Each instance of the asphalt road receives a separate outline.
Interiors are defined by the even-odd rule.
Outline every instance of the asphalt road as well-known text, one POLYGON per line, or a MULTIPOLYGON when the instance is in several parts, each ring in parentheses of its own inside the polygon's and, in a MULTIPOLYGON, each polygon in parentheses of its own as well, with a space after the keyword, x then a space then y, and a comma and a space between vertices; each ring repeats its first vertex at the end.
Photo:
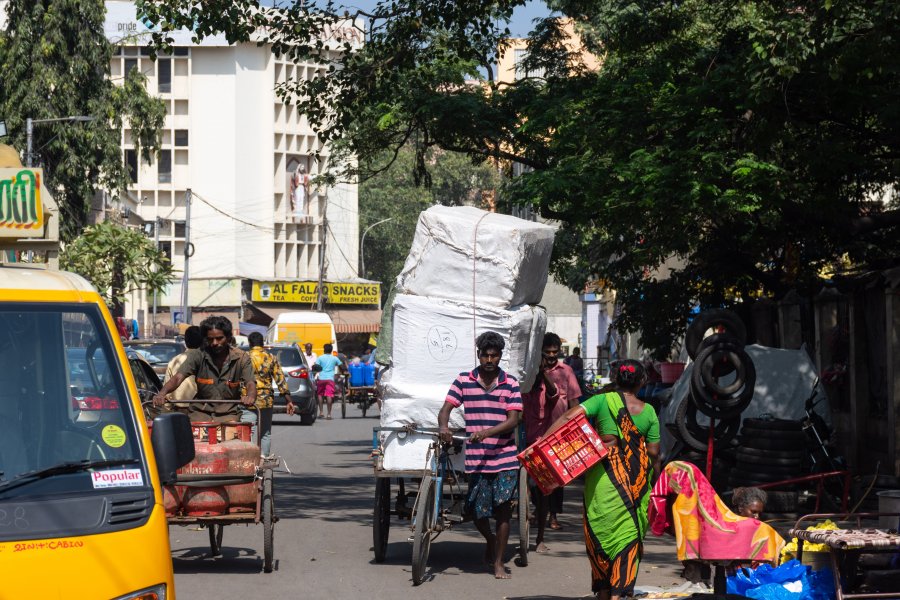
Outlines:
MULTIPOLYGON (((322 599, 343 598, 405 598, 452 599, 475 597, 482 599, 555 600, 591 597, 589 571, 581 534, 580 488, 567 489, 564 530, 549 532, 546 541, 552 552, 542 555, 531 553, 529 567, 517 567, 512 560, 517 542, 515 520, 508 553, 512 579, 498 582, 482 563, 483 540, 470 523, 441 534, 431 545, 427 580, 420 586, 412 586, 408 522, 392 521, 386 562, 375 563, 372 551, 372 528, 374 484, 370 454, 373 427, 378 425, 377 417, 362 418, 356 407, 348 409, 348 419, 321 420, 311 427, 300 426, 296 418, 276 416, 272 451, 284 457, 291 472, 278 472, 275 481, 276 513, 280 519, 275 528, 275 569, 271 574, 262 573, 263 530, 261 525, 231 525, 224 528, 222 557, 210 558, 207 531, 193 527, 169 526, 178 598, 244 599, 253 597, 322 599)), ((681 582, 676 570, 673 539, 648 539, 638 585, 672 585, 681 582)))

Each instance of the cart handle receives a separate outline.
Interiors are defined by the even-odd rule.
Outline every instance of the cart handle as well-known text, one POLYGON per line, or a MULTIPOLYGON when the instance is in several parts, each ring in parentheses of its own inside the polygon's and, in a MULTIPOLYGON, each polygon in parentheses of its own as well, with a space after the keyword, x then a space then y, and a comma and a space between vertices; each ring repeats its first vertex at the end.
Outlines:
MULTIPOLYGON (((420 428, 413 424, 408 425, 391 427, 373 427, 373 449, 379 448, 379 438, 378 434, 381 432, 386 432, 402 434, 412 434, 410 433, 439 437, 440 433, 438 429, 432 428, 420 428)), ((468 437, 464 435, 452 435, 453 441, 462 443, 467 441, 468 437)), ((454 433, 462 432, 462 429, 458 429, 454 433)))

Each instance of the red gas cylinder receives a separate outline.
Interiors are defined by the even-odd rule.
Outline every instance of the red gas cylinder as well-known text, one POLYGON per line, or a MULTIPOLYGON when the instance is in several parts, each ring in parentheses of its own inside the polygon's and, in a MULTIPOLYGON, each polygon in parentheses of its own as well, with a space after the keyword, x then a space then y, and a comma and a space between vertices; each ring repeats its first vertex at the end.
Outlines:
MULTIPOLYGON (((205 440, 195 440, 195 458, 189 463, 178 470, 178 474, 191 475, 220 475, 228 473, 228 449, 218 442, 217 428, 216 424, 205 424, 208 434, 205 440)), ((177 491, 181 496, 183 512, 189 516, 214 516, 228 513, 228 498, 224 488, 220 486, 197 488, 199 487, 177 486, 177 491)))
MULTIPOLYGON (((251 424, 238 426, 238 439, 226 441, 222 445, 228 448, 228 474, 243 475, 255 475, 260 458, 260 447, 250 441, 251 433, 251 424)), ((258 492, 258 484, 255 480, 250 483, 226 486, 230 513, 255 512, 258 492)))
POLYGON ((166 516, 174 516, 179 512, 181 504, 178 491, 175 486, 163 486, 163 499, 166 516))

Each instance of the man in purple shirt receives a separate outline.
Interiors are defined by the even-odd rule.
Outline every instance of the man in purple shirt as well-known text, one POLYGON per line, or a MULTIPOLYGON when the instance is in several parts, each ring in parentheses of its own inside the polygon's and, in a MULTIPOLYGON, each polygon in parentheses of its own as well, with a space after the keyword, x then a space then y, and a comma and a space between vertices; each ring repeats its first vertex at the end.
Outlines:
POLYGON ((471 372, 461 373, 452 384, 438 416, 439 429, 442 441, 452 442, 452 435, 448 427, 450 415, 454 408, 463 406, 465 410, 467 440, 465 467, 469 482, 469 489, 465 505, 466 512, 473 516, 476 527, 487 542, 485 562, 492 565, 496 579, 507 579, 511 577, 502 562, 509 536, 512 500, 517 497, 519 468, 515 432, 522 410, 522 405, 518 382, 500 369, 499 364, 505 344, 503 338, 494 331, 482 333, 475 342, 480 365, 471 372), (496 533, 491 531, 490 517, 496 520, 496 533))

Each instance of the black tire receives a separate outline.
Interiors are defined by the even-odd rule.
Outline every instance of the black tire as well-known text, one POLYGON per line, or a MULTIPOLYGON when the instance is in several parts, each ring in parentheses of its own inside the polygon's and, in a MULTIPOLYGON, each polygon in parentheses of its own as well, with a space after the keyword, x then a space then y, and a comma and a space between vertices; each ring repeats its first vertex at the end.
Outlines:
POLYGON ((223 532, 224 527, 220 524, 208 524, 207 527, 209 537, 211 556, 214 557, 221 555, 223 532))
POLYGON ((300 415, 300 424, 306 426, 310 426, 314 424, 316 420, 317 414, 317 410, 313 410, 311 413, 300 415))
POLYGON ((780 451, 773 449, 761 449, 741 445, 738 449, 738 454, 756 460, 760 458, 765 459, 781 459, 803 461, 805 453, 801 450, 780 451))
POLYGON ((745 423, 740 433, 750 436, 767 440, 801 440, 805 445, 806 437, 803 432, 778 430, 770 430, 747 426, 745 423))
POLYGON ((529 513, 530 503, 528 481, 528 474, 524 467, 520 467, 519 471, 518 490, 518 503, 517 507, 519 534, 519 547, 518 566, 524 567, 528 565, 528 555, 530 539, 530 530, 529 513))
POLYGON ((745 449, 770 450, 781 452, 799 453, 805 450, 805 441, 802 437, 798 440, 792 439, 769 439, 753 435, 748 435, 742 431, 740 438, 740 444, 745 449))
POLYGON ((385 560, 386 556, 390 525, 390 478, 380 477, 376 479, 373 528, 373 541, 374 557, 376 562, 380 563, 385 560))
POLYGON ((752 397, 755 385, 756 376, 755 367, 752 360, 743 348, 723 342, 705 348, 698 355, 691 373, 691 389, 696 398, 701 399, 711 405, 729 408, 752 397), (729 384, 720 386, 712 375, 712 368, 719 361, 717 357, 723 354, 734 357, 732 361, 738 370, 735 381, 729 384))
MULTIPOLYGON (((739 434, 741 423, 739 416, 731 419, 717 421, 715 425, 714 438, 717 444, 723 444, 731 441, 739 434)), ((709 432, 708 426, 699 424, 697 420, 697 406, 692 402, 688 402, 685 418, 685 424, 697 440, 708 439, 709 432)))
MULTIPOLYGON (((707 350, 701 351, 699 358, 706 357, 702 362, 698 361, 699 372, 704 388, 720 396, 729 396, 741 390, 747 381, 748 370, 753 369, 752 359, 742 350, 735 346, 720 344, 712 347, 707 355, 707 350), (718 377, 725 375, 724 371, 729 373, 734 372, 735 378, 731 383, 722 385, 718 384, 718 377)), ((755 384, 755 369, 753 379, 755 384)))
POLYGON ((420 484, 419 498, 413 515, 414 527, 412 566, 413 585, 420 585, 424 579, 430 548, 434 514, 435 490, 436 484, 430 474, 424 476, 420 484))
POLYGON ((799 497, 797 492, 788 492, 771 490, 773 491, 766 491, 767 497, 765 505, 765 512, 770 513, 792 513, 797 511, 799 503, 799 497))
POLYGON ((689 447, 700 452, 706 452, 707 448, 707 438, 698 439, 687 425, 687 412, 689 407, 692 403, 689 397, 683 398, 676 411, 675 418, 675 424, 678 430, 679 436, 684 443, 689 447))
POLYGON ((700 350, 700 345, 707 330, 711 328, 716 329, 722 329, 732 337, 737 339, 742 347, 746 342, 746 327, 738 315, 727 309, 712 309, 700 313, 691 323, 687 329, 685 337, 685 347, 690 357, 695 359, 700 350))
POLYGON ((275 520, 274 513, 273 480, 272 469, 266 469, 263 478, 263 485, 261 505, 261 517, 263 526, 264 542, 264 550, 263 571, 266 573, 272 573, 274 562, 274 524, 275 520))
POLYGON ((798 420, 755 418, 746 418, 743 422, 745 427, 762 430, 771 431, 786 431, 801 432, 803 429, 803 422, 798 420))
POLYGON ((743 412, 750 404, 752 397, 730 401, 727 407, 722 404, 715 405, 704 400, 699 394, 694 394, 693 383, 690 395, 691 400, 700 412, 708 416, 717 420, 727 420, 739 418, 743 412))
POLYGON ((740 467, 743 465, 757 469, 762 468, 775 468, 792 469, 796 471, 803 471, 803 461, 800 459, 786 458, 778 458, 751 456, 738 453, 737 458, 737 466, 740 467))
POLYGON ((738 476, 750 479, 774 481, 777 481, 799 477, 804 474, 802 468, 787 467, 766 467, 761 469, 759 465, 739 463, 735 465, 734 473, 738 476))

